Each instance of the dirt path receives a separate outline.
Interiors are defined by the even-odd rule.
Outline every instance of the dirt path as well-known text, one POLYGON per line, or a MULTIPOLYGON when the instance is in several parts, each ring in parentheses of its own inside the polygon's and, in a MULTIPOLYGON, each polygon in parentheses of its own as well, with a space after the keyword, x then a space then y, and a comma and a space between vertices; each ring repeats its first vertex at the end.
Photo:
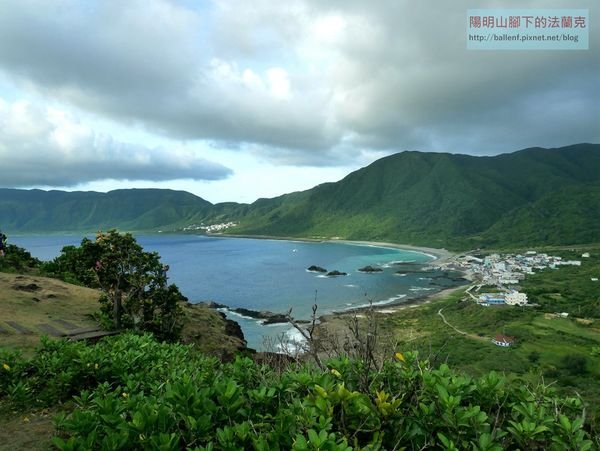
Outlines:
POLYGON ((29 450, 47 450, 52 449, 51 439, 56 433, 53 421, 53 417, 58 413, 54 410, 45 410, 35 411, 11 415, 7 413, 0 416, 0 451, 29 450))
POLYGON ((438 309, 438 314, 446 325, 451 328, 459 334, 476 340, 489 342, 490 338, 482 337, 478 335, 465 332, 460 330, 448 322, 445 317, 442 313, 443 308, 438 309))

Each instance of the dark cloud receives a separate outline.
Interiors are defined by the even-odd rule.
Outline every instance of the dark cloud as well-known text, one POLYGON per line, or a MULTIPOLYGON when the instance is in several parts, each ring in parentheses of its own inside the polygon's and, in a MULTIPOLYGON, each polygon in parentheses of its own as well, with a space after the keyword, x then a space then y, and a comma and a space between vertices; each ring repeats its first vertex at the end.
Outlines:
POLYGON ((270 79, 270 67, 258 73, 212 56, 207 42, 201 41, 203 30, 208 26, 201 14, 162 0, 148 2, 139 0, 127 2, 113 1, 97 2, 93 10, 85 10, 80 2, 61 2, 25 1, 14 5, 0 4, 0 67, 10 74, 33 82, 38 89, 77 106, 124 120, 141 121, 151 129, 179 138, 236 141, 305 149, 327 149, 335 143, 335 137, 322 116, 326 99, 319 84, 305 86, 301 93, 287 95, 278 83, 286 80, 270 79))
MULTIPOLYGON (((532 146, 554 146, 576 142, 599 142, 600 27, 590 24, 590 51, 470 51, 466 49, 466 13, 473 3, 463 0, 449 2, 394 0, 367 2, 357 0, 221 1, 188 9, 190 3, 153 0, 79 2, 67 0, 56 2, 25 0, 0 6, 0 69, 13 79, 57 100, 122 121, 145 125, 148 130, 173 137, 231 144, 230 148, 249 150, 281 164, 330 165, 344 155, 350 159, 363 149, 392 150, 414 149, 488 154, 532 146)), ((565 8, 559 1, 532 0, 519 3, 520 8, 565 8)), ((585 0, 576 6, 590 9, 591 20, 599 14, 597 1, 585 0)), ((498 7, 497 1, 478 1, 477 8, 498 7)))

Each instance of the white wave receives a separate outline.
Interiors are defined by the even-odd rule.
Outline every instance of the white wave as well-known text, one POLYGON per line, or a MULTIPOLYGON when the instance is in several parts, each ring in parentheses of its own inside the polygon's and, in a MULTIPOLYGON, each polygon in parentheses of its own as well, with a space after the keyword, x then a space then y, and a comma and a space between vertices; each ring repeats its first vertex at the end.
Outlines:
POLYGON ((413 287, 408 290, 415 292, 420 291, 430 291, 435 289, 435 288, 417 287, 413 287))
POLYGON ((355 305, 353 305, 342 310, 345 311, 362 308, 366 308, 372 306, 386 305, 397 301, 407 296, 404 294, 399 294, 401 295, 394 296, 384 300, 377 301, 370 303, 363 303, 355 305))
POLYGON ((432 280, 432 278, 430 277, 420 277, 417 279, 422 280, 432 280))
POLYGON ((405 273, 395 273, 395 275, 399 277, 404 277, 408 275, 405 273))
POLYGON ((281 327, 288 326, 289 324, 288 322, 284 322, 265 324, 264 321, 260 323, 263 327, 281 327))
POLYGON ((306 340, 302 334, 298 330, 294 328, 289 328, 284 334, 284 338, 281 342, 276 345, 277 350, 282 353, 289 355, 296 355, 304 353, 306 342, 306 340))
POLYGON ((354 284, 345 284, 344 287, 353 288, 358 288, 358 286, 354 284))
POLYGON ((259 319, 245 315, 239 313, 234 311, 227 308, 218 308, 217 310, 222 312, 229 316, 229 315, 234 316, 247 320, 252 321, 260 325, 263 325, 264 321, 264 319, 259 319))
POLYGON ((240 314, 227 308, 218 308, 217 310, 226 314, 226 315, 230 315, 249 320, 254 320, 256 319, 249 316, 240 314))

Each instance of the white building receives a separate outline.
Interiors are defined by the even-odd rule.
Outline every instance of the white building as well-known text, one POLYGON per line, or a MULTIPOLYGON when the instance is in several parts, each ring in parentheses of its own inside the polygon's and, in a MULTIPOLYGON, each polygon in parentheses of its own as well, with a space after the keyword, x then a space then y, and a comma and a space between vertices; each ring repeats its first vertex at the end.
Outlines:
POLYGON ((511 305, 520 305, 522 306, 527 304, 528 302, 527 295, 528 294, 516 291, 512 292, 505 295, 505 300, 506 304, 511 305))
POLYGON ((571 260, 567 261, 563 261, 559 263, 562 265, 579 266, 581 266, 581 261, 574 260, 571 260))

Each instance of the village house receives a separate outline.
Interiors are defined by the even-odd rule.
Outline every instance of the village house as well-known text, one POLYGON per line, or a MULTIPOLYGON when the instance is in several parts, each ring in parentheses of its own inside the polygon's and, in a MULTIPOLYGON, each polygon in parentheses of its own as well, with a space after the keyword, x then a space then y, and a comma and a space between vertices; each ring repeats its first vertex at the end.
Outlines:
POLYGON ((516 291, 514 291, 505 295, 505 300, 506 304, 513 306, 516 305, 523 306, 527 304, 528 303, 527 294, 525 293, 520 292, 516 291))
POLYGON ((493 340, 492 338, 492 341, 495 345, 503 347, 509 347, 513 345, 515 340, 514 337, 512 337, 502 334, 497 334, 493 340))

